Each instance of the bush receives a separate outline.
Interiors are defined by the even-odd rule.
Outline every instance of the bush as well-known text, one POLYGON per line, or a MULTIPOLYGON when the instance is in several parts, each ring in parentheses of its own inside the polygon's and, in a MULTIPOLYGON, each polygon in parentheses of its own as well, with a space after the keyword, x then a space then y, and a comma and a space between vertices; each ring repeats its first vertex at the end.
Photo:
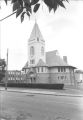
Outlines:
POLYGON ((32 88, 45 89, 63 89, 64 88, 64 84, 33 84, 27 83, 29 84, 25 83, 8 83, 7 85, 8 87, 12 87, 25 88, 32 88))
POLYGON ((2 81, 5 76, 6 70, 5 72, 6 64, 6 63, 4 59, 0 59, 0 83, 2 81))
POLYGON ((7 71, 3 70, 1 71, 0 69, 0 81, 2 81, 5 76, 5 72, 7 71))

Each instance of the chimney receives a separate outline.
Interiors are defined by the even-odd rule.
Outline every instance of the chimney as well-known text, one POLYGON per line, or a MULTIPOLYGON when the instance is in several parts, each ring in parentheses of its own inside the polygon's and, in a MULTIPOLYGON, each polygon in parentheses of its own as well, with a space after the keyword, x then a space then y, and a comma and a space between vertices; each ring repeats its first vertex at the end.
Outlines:
POLYGON ((56 51, 55 49, 56 55, 59 55, 59 53, 57 49, 56 51))
POLYGON ((64 63, 65 61, 67 64, 67 56, 63 56, 64 63))

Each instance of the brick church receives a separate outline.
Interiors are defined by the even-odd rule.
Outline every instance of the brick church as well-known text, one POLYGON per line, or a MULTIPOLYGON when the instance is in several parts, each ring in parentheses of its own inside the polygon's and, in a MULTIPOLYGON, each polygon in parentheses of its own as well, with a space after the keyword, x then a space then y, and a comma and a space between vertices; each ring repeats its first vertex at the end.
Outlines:
POLYGON ((28 83, 46 83, 50 84, 57 83, 63 83, 67 85, 74 85, 75 83, 75 75, 74 73, 75 67, 72 66, 68 64, 67 59, 67 57, 65 56, 63 56, 63 60, 60 56, 57 50, 46 52, 45 49, 45 41, 40 31, 39 27, 37 23, 35 23, 29 39, 28 42, 28 60, 24 67, 22 68, 24 69, 22 69, 27 76, 26 79, 28 83))

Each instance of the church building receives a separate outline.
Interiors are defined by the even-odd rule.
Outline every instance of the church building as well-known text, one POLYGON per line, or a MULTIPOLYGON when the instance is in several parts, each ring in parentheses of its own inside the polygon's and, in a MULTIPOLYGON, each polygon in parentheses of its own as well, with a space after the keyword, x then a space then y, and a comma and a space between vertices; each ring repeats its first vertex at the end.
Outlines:
POLYGON ((57 50, 46 52, 45 49, 45 41, 40 31, 39 27, 37 23, 35 23, 33 28, 32 32, 28 41, 28 60, 24 67, 22 68, 24 69, 22 69, 27 76, 26 77, 27 82, 30 83, 46 83, 50 84, 59 83, 63 83, 67 85, 74 85, 75 83, 75 78, 74 69, 76 69, 76 68, 68 64, 67 60, 67 56, 63 56, 63 60, 60 56, 57 50))

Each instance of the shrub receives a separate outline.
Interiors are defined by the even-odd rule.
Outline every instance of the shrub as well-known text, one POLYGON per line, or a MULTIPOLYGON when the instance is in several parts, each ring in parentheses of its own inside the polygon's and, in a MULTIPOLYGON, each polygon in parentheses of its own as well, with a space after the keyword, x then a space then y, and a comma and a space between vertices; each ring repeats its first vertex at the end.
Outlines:
POLYGON ((64 84, 37 84, 23 83, 8 83, 7 85, 8 87, 12 87, 25 88, 32 88, 45 89, 63 89, 64 88, 64 84))

